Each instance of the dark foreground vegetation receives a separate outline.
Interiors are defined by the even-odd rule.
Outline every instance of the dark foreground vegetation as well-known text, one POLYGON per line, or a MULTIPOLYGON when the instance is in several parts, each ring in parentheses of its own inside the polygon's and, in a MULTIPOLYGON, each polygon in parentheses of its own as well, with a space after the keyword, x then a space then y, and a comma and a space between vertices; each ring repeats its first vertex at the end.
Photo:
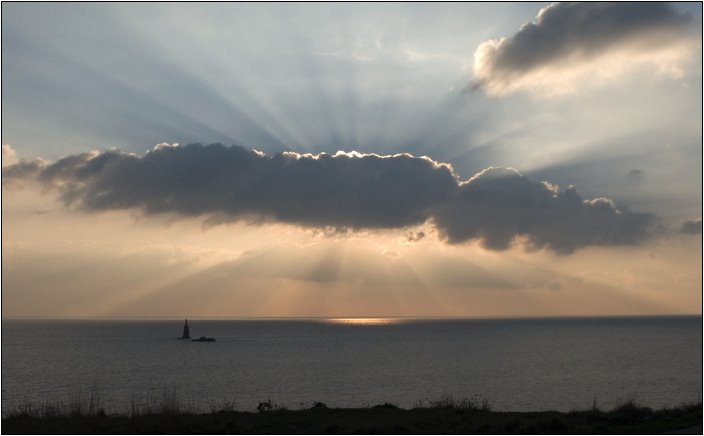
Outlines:
POLYGON ((112 414, 93 404, 87 409, 72 409, 59 406, 28 407, 20 408, 2 419, 2 434, 436 434, 657 434, 661 433, 702 434, 702 404, 697 404, 654 410, 629 402, 609 411, 602 411, 595 407, 590 410, 567 412, 503 412, 491 411, 487 404, 469 400, 444 399, 408 409, 402 409, 390 404, 348 409, 328 408, 324 403, 314 403, 310 408, 289 410, 277 406, 270 401, 260 402, 256 412, 237 411, 225 405, 222 410, 205 413, 197 413, 174 403, 161 403, 155 407, 134 409, 125 414, 112 414))

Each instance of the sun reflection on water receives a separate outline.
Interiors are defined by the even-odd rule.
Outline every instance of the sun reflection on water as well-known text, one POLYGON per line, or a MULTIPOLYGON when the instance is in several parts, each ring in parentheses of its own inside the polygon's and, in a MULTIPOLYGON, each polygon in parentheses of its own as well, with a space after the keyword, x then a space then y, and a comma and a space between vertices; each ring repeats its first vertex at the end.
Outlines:
POLYGON ((403 319, 395 318, 370 318, 365 317, 361 318, 327 318, 322 322, 330 324, 349 325, 358 325, 362 326, 373 325, 380 325, 399 324, 403 322, 403 319))

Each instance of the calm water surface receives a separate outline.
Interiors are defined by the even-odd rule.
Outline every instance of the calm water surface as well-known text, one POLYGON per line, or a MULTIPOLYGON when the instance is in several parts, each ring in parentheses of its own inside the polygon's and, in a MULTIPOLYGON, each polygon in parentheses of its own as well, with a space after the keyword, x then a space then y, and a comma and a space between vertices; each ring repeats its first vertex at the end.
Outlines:
POLYGON ((2 413, 22 404, 68 398, 96 391, 109 410, 126 411, 132 400, 147 401, 175 391, 180 400, 205 410, 231 400, 240 409, 251 409, 267 398, 293 409, 320 400, 331 406, 362 406, 390 402, 405 407, 444 396, 486 398, 494 410, 563 410, 590 408, 595 398, 602 409, 631 398, 646 406, 657 407, 702 400, 702 317, 679 317, 535 319, 374 320, 190 320, 191 336, 215 336, 217 343, 197 343, 174 339, 181 334, 182 320, 126 321, 64 321, 2 320, 2 413))

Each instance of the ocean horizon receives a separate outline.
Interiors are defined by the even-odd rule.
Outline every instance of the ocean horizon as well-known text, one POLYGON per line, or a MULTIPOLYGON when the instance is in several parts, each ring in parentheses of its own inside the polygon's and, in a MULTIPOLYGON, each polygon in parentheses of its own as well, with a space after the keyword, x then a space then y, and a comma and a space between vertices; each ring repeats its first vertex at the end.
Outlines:
POLYGON ((517 320, 548 319, 599 319, 622 318, 660 318, 703 317, 700 313, 673 313, 671 314, 619 314, 597 315, 529 315, 522 316, 510 315, 462 316, 371 316, 261 316, 208 317, 204 316, 2 316, 3 321, 41 320, 50 321, 80 321, 84 320, 105 321, 177 321, 181 320, 240 321, 294 321, 298 320, 305 321, 354 320, 370 319, 375 320, 397 320, 416 321, 439 320, 517 320))

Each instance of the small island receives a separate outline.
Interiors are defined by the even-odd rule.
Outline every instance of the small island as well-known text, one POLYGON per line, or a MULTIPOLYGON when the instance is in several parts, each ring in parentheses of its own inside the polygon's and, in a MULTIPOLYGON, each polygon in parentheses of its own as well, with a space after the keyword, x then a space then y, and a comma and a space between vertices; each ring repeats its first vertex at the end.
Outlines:
MULTIPOLYGON (((186 318, 185 321, 183 328, 182 336, 177 339, 191 339, 190 333, 190 329, 186 318)), ((201 336, 200 338, 190 340, 193 342, 215 342, 216 340, 217 339, 211 337, 201 336)))

